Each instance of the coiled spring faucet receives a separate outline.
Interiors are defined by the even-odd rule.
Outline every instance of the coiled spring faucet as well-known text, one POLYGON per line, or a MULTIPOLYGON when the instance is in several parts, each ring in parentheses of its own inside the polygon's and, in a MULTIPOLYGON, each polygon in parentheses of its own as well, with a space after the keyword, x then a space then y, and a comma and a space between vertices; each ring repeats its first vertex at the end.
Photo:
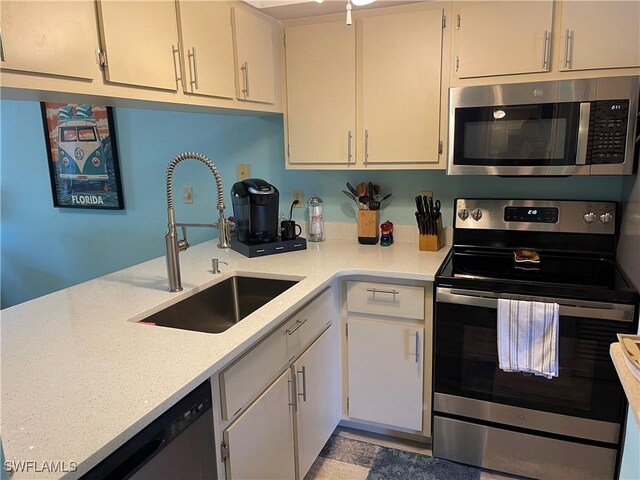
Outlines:
POLYGON ((194 152, 185 152, 174 157, 167 167, 166 180, 168 224, 168 231, 165 235, 166 257, 169 286, 169 291, 174 292, 182 290, 179 259, 179 253, 189 248, 186 233, 186 227, 207 227, 220 229, 218 248, 229 248, 230 236, 229 227, 224 215, 224 191, 221 176, 215 164, 205 155, 194 152), (179 163, 188 159, 198 160, 207 166, 211 171, 215 178, 217 193, 217 206, 219 214, 219 221, 215 224, 176 223, 175 219, 173 195, 173 171, 179 163), (179 240, 175 227, 182 227, 183 239, 179 240))

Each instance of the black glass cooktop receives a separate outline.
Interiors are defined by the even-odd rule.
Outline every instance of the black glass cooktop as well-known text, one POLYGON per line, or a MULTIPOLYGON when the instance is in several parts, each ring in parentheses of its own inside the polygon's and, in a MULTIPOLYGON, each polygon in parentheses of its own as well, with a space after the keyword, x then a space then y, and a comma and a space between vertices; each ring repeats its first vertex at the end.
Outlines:
POLYGON ((612 259, 599 257, 554 253, 539 253, 539 263, 516 263, 513 250, 493 250, 454 248, 438 275, 436 280, 439 285, 452 287, 490 290, 494 292, 506 292, 560 296, 565 298, 588 299, 603 301, 618 301, 635 303, 636 295, 612 259))

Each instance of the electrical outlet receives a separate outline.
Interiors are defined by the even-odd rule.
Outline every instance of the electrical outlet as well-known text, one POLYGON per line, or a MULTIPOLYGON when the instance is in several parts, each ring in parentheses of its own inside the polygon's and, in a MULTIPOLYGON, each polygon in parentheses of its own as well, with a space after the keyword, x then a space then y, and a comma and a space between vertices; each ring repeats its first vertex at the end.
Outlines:
POLYGON ((433 193, 430 191, 421 191, 420 194, 420 196, 433 197, 433 193))
POLYGON ((302 190, 294 190, 292 193, 292 202, 296 200, 298 200, 298 204, 297 204, 293 207, 297 208, 302 208, 303 206, 304 199, 302 190))
POLYGON ((183 189, 183 203, 188 204, 192 204, 193 202, 193 190, 192 186, 184 186, 183 189))
POLYGON ((240 181, 249 178, 249 164, 247 164, 241 163, 237 165, 237 181, 240 181))

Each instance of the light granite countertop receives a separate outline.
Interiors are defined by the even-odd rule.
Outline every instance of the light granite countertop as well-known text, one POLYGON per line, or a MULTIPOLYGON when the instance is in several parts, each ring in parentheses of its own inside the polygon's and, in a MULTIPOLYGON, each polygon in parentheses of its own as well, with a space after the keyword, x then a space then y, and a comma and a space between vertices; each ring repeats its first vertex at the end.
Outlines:
POLYGON ((610 355, 612 359, 629 403, 631 410, 634 415, 636 424, 640 429, 640 382, 633 374, 630 370, 625 360, 621 344, 616 342, 610 345, 610 355))
POLYGON ((200 383, 229 363, 270 330, 293 313, 338 277, 358 275, 431 281, 448 252, 448 246, 437 252, 420 252, 416 243, 395 243, 392 247, 363 246, 352 240, 328 240, 320 243, 309 243, 306 251, 249 259, 231 250, 219 250, 214 240, 195 246, 180 255, 184 291, 177 293, 167 293, 166 260, 162 257, 2 310, 0 323, 1 343, 1 432, 6 462, 32 461, 39 471, 48 462, 76 462, 76 472, 15 472, 13 478, 76 478, 88 471, 200 383), (301 281, 224 333, 209 334, 134 323, 234 274, 296 279, 301 281), (212 256, 229 264, 220 266, 222 273, 214 276, 210 273, 212 256))

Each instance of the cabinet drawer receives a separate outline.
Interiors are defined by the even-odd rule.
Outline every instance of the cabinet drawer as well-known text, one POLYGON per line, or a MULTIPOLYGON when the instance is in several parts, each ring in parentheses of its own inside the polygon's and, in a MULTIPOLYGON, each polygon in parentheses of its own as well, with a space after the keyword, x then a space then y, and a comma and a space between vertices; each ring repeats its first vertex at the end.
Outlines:
POLYGON ((288 354, 288 358, 292 358, 298 355, 319 336, 326 326, 330 324, 336 314, 336 308, 333 301, 333 289, 329 288, 313 300, 311 303, 295 314, 287 324, 286 333, 289 338, 287 342, 288 354))
POLYGON ((289 358, 287 354, 287 335, 283 325, 269 335, 243 356, 220 374, 221 399, 222 407, 222 418, 226 420, 233 418, 243 407, 260 393, 286 365, 289 358))
POLYGON ((287 365, 296 356, 320 334, 326 324, 331 323, 335 310, 333 303, 332 288, 329 288, 256 345, 220 374, 220 381, 222 412, 222 419, 227 420, 234 418, 241 410, 260 394, 287 365))
POLYGON ((347 308, 350 313, 361 313, 424 320, 424 287, 367 282, 347 281, 347 308))

